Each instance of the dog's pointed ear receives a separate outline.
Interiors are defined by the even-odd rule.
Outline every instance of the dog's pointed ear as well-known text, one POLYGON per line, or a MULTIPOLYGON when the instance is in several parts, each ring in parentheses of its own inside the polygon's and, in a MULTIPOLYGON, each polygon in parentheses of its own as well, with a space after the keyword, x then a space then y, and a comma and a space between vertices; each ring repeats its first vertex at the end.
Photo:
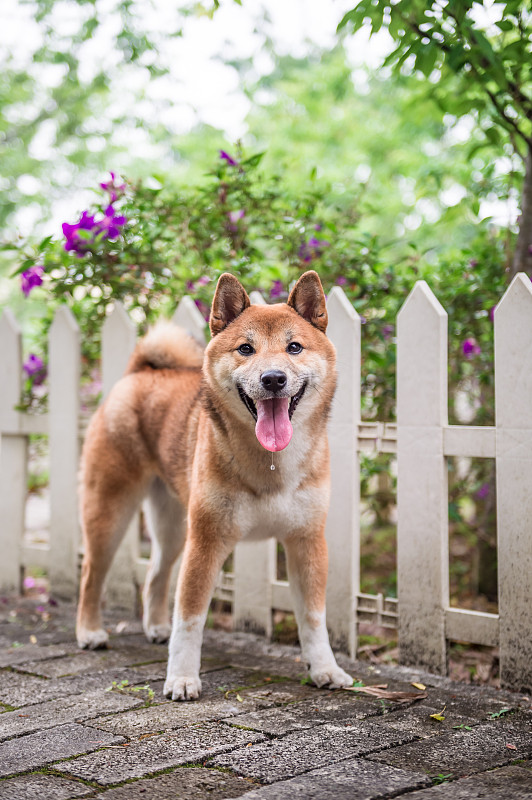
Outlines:
POLYGON ((328 318, 326 306, 326 301, 321 282, 317 273, 311 270, 304 273, 298 280, 294 286, 289 296, 287 303, 292 308, 301 316, 321 331, 325 333, 328 322, 328 318))
POLYGON ((246 308, 250 306, 250 300, 245 290, 238 280, 232 275, 228 273, 224 273, 220 277, 218 281, 212 305, 209 322, 212 335, 214 336, 219 333, 239 316, 246 308))

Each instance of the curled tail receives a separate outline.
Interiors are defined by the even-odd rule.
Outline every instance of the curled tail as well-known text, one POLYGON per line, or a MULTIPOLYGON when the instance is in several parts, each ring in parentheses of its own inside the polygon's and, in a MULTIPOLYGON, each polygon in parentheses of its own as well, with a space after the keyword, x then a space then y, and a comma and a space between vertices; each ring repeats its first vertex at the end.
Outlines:
POLYGON ((176 369, 201 368, 203 361, 203 347, 183 329, 166 320, 157 323, 138 343, 130 358, 127 369, 126 374, 137 372, 147 368, 156 369, 176 369))

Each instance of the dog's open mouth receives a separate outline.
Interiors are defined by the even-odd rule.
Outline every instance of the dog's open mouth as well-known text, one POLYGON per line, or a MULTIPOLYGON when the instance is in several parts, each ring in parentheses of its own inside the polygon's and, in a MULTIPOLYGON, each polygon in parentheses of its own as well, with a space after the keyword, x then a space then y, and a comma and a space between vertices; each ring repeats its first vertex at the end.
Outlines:
POLYGON ((305 382, 299 391, 291 398, 272 398, 264 400, 257 400, 256 404, 244 391, 242 387, 238 386, 239 395, 242 401, 256 421, 255 431, 258 440, 263 447, 272 452, 283 450, 289 443, 292 437, 292 431, 291 418, 306 389, 307 384, 305 382))

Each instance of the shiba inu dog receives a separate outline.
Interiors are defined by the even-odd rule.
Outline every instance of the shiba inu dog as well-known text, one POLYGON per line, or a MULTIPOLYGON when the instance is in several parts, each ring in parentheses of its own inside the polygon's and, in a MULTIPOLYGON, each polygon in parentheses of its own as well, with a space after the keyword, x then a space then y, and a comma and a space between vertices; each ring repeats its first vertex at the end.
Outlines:
POLYGON ((152 555, 144 592, 144 630, 149 641, 170 641, 165 695, 175 700, 197 699, 202 688, 199 675, 202 634, 210 601, 220 569, 238 540, 276 536, 284 545, 301 646, 314 684, 333 688, 350 686, 353 680, 337 665, 329 643, 325 620, 327 553, 324 531, 329 499, 329 458, 326 423, 335 388, 335 350, 325 334, 327 323, 325 298, 318 274, 309 270, 296 282, 286 304, 252 305, 242 285, 233 275, 223 274, 218 281, 210 315, 211 340, 204 352, 185 332, 169 323, 158 324, 136 347, 124 378, 116 384, 91 422, 83 450, 81 477, 81 505, 85 549, 77 624, 78 645, 84 649, 104 646, 108 637, 101 624, 101 593, 110 563, 137 505, 146 496, 148 522, 152 538, 152 555), (172 627, 168 616, 168 591, 171 567, 183 549, 172 627))

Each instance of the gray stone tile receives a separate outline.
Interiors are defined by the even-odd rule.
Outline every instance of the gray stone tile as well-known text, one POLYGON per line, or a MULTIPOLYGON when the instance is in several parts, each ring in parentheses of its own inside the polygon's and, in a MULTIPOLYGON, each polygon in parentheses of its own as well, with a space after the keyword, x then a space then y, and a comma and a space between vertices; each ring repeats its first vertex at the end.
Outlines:
POLYGON ((226 722, 244 726, 272 735, 279 736, 299 730, 305 730, 328 722, 333 723, 342 723, 351 722, 379 715, 381 711, 378 705, 366 701, 359 697, 347 696, 339 693, 327 696, 319 696, 279 708, 273 708, 241 714, 236 718, 225 720, 226 722))
POLYGON ((90 787, 78 782, 50 775, 45 775, 37 773, 0 781, 0 800, 32 800, 36 797, 40 800, 71 800, 92 795, 94 790, 90 787))
POLYGON ((56 657, 52 660, 26 661, 19 666, 20 670, 52 678, 83 673, 84 674, 119 667, 130 667, 152 661, 166 661, 168 655, 157 646, 144 643, 134 647, 115 649, 106 649, 90 651, 81 651, 62 657, 56 657))
POLYGON ((468 714, 464 715, 457 713, 456 709, 452 711, 445 709, 442 715, 443 706, 416 705, 406 708, 402 708, 383 716, 383 723, 398 730, 408 731, 421 738, 425 738, 454 730, 456 726, 474 726, 480 724, 479 720, 468 714), (444 716, 442 721, 432 718, 432 713, 444 716))
MULTIPOLYGON (((138 695, 115 692, 108 692, 101 690, 54 700, 30 706, 2 714, 0 718, 0 741, 35 732, 44 730, 72 722, 82 722, 99 716, 103 713, 112 713, 134 708, 143 704, 143 700, 138 695)), ((123 734, 118 725, 115 732, 123 734)))
MULTIPOLYGON (((48 659, 54 659, 66 657, 76 649, 74 643, 71 648, 61 645, 52 645, 44 647, 32 643, 14 647, 10 647, 0 651, 0 668, 9 667, 29 663, 34 663, 44 661, 48 659)), ((32 670, 26 668, 26 671, 32 672, 32 670)))
POLYGON ((488 720, 491 714, 499 713, 503 708, 518 709, 520 705, 521 696, 516 694, 512 697, 504 696, 492 690, 485 691, 477 687, 477 692, 467 691, 468 687, 464 685, 463 687, 449 689, 441 688, 427 688, 428 697, 415 705, 420 707, 429 706, 440 711, 445 707, 444 715, 448 721, 455 719, 454 724, 469 723, 488 720))
POLYGON ((284 738, 260 744, 225 755, 216 757, 212 763, 217 766, 227 767, 239 774, 257 779, 265 783, 270 783, 288 778, 308 771, 314 768, 325 766, 350 758, 371 753, 386 747, 397 746, 413 738, 408 734, 385 727, 378 723, 368 720, 345 726, 326 724, 313 729, 290 734, 284 738))
MULTIPOLYGON (((62 773, 98 782, 103 785, 118 783, 130 778, 143 777, 148 774, 172 767, 205 760, 216 754, 239 747, 245 747, 250 743, 263 741, 264 737, 257 733, 235 729, 219 723, 207 723, 182 729, 175 733, 157 735, 132 742, 126 747, 108 749, 53 766, 62 773)), ((110 736, 110 734, 93 730, 95 737, 110 736)))
POLYGON ((488 800, 532 800, 532 771, 518 766, 510 766, 500 769, 496 769, 456 781, 445 782, 439 785, 408 795, 409 800, 488 800))
MULTIPOLYGON (((184 703, 168 701, 164 703, 112 716, 101 716, 91 721, 91 725, 99 729, 117 733, 131 737, 135 737, 148 733, 158 733, 170 730, 182 728, 196 723, 221 719, 228 716, 237 715, 257 706, 252 700, 243 699, 242 703, 238 702, 232 694, 226 699, 223 695, 213 699, 201 699, 197 702, 188 702, 184 703)), ((236 721, 241 717, 234 717, 236 721)))
POLYGON ((113 670, 53 680, 22 673, 4 670, 0 671, 0 702, 17 708, 38 703, 49 700, 99 689, 104 689, 112 685, 113 681, 118 683, 126 679, 132 685, 142 683, 146 680, 143 675, 134 670, 119 668, 113 670))
POLYGON ((98 799, 107 800, 171 800, 200 800, 208 797, 209 800, 223 800, 227 798, 236 798, 250 791, 254 785, 247 779, 231 775, 215 770, 203 768, 193 768, 180 767, 175 772, 137 781, 117 788, 107 790, 97 795, 98 799))
POLYGON ((49 729, 44 737, 40 732, 20 737, 0 744, 0 777, 40 768, 60 759, 67 758, 82 753, 88 753, 108 744, 118 744, 125 740, 121 737, 117 737, 111 734, 77 724, 69 724, 49 729))
POLYGON ((353 759, 311 771, 294 778, 253 790, 245 796, 245 800, 291 800, 296 797, 302 800, 376 800, 383 797, 391 797, 403 792, 408 792, 431 784, 430 778, 384 765, 377 765, 361 759, 353 759))
MULTIPOLYGON (((199 722, 235 718, 235 723, 240 725, 240 715, 259 709, 290 703, 299 698, 306 698, 314 692, 311 688, 297 684, 262 684, 251 689, 241 688, 247 684, 265 680, 260 673, 229 668, 202 675, 202 695, 199 701, 191 703, 162 702, 162 684, 152 683, 152 687, 155 691, 156 705, 127 713, 94 719, 91 724, 99 729, 110 731, 133 737, 148 733, 159 732, 185 727, 199 722)), ((242 726, 253 727, 243 722, 242 726)), ((312 707, 307 712, 313 714, 312 707)), ((304 724, 299 727, 311 727, 304 724)))
POLYGON ((370 756, 371 760, 387 763, 401 768, 424 772, 430 775, 451 774, 456 778, 473 773, 508 764, 517 759, 526 758, 532 756, 532 714, 520 714, 476 726, 471 731, 459 730, 404 745, 385 752, 370 756))

